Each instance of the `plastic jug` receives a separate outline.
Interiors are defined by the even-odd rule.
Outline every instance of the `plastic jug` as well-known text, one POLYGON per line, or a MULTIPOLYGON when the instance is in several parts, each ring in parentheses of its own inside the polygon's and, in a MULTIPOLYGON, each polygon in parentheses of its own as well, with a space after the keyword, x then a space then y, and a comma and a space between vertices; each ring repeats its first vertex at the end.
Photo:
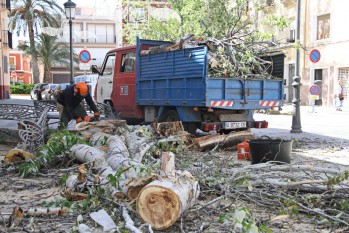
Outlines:
POLYGON ((237 158, 240 160, 251 160, 250 150, 249 145, 249 140, 244 140, 244 142, 237 144, 237 158))

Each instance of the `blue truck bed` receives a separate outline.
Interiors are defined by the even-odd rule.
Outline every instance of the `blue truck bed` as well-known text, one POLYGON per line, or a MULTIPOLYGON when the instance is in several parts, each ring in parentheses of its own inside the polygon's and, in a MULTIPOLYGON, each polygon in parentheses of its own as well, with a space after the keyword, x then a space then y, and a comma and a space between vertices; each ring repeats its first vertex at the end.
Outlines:
POLYGON ((254 109, 269 108, 275 106, 281 106, 283 98, 283 80, 249 79, 247 80, 235 78, 218 78, 208 77, 207 72, 207 47, 205 46, 145 55, 140 55, 140 50, 142 45, 161 45, 161 41, 140 40, 138 37, 137 44, 137 56, 136 101, 138 105, 151 106, 151 105, 162 106, 182 106, 211 107, 229 109, 254 109))

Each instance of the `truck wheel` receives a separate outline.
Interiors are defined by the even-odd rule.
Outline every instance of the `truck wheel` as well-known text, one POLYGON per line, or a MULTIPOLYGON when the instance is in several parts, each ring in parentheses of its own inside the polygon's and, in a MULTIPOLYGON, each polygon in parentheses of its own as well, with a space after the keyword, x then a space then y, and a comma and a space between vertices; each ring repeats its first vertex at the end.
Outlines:
POLYGON ((196 134, 195 133, 198 128, 200 128, 200 123, 192 122, 186 122, 182 124, 184 125, 183 126, 186 131, 192 134, 196 134))
POLYGON ((109 106, 109 109, 105 109, 105 112, 108 113, 110 109, 112 111, 111 114, 114 114, 115 112, 114 106, 113 105, 111 101, 106 101, 105 104, 109 106))
POLYGON ((178 121, 180 120, 178 114, 175 110, 170 110, 168 111, 167 111, 164 118, 166 122, 171 122, 178 121))

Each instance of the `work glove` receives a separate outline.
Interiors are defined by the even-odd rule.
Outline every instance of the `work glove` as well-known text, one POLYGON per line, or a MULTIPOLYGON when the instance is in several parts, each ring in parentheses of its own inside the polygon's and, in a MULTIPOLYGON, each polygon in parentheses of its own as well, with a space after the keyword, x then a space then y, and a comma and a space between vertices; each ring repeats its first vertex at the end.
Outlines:
POLYGON ((95 120, 97 120, 98 121, 100 117, 100 113, 98 112, 94 112, 94 116, 95 120))
POLYGON ((79 123, 83 121, 84 120, 80 117, 79 117, 77 118, 76 119, 76 123, 79 123))
POLYGON ((91 117, 89 116, 85 116, 84 119, 85 122, 90 122, 91 121, 91 117))

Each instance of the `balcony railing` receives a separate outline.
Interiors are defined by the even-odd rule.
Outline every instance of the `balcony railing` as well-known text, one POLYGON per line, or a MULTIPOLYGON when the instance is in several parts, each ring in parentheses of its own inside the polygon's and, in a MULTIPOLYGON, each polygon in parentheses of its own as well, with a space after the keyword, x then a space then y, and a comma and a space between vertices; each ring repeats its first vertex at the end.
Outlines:
MULTIPOLYGON (((73 43, 94 43, 111 44, 115 44, 116 42, 116 36, 110 35, 111 36, 103 35, 95 35, 84 39, 85 38, 74 36, 73 37, 73 43)), ((59 37, 58 40, 60 42, 64 42, 68 43, 69 41, 69 40, 68 36, 61 36, 63 37, 59 37)))

